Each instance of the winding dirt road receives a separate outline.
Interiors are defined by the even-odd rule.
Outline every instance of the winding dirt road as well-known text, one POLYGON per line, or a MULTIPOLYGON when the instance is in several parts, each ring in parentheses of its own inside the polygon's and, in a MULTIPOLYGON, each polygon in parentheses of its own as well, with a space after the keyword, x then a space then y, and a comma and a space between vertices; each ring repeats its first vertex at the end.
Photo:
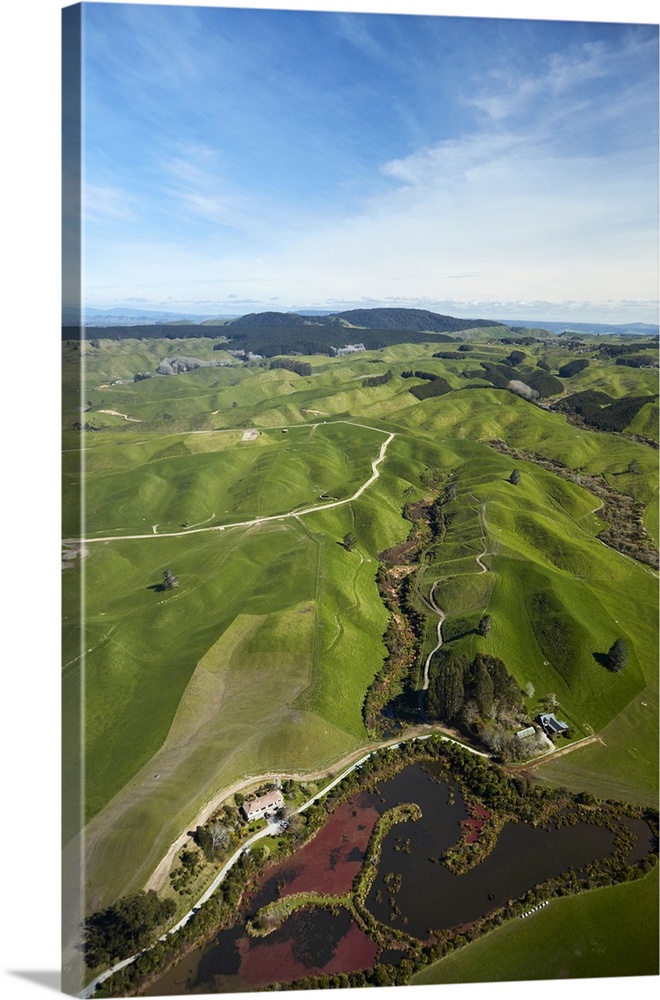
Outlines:
MULTIPOLYGON (((241 855, 260 839, 281 832, 280 823, 270 824, 258 831, 242 844, 227 861, 195 904, 176 924, 160 937, 161 942, 174 933, 189 921, 199 907, 211 897, 241 855)), ((427 739, 431 734, 426 726, 426 732, 411 731, 404 740, 391 740, 376 744, 365 755, 364 748, 352 754, 337 766, 343 766, 346 759, 358 758, 345 768, 322 789, 316 793, 294 811, 300 813, 309 808, 314 802, 323 797, 345 778, 350 772, 361 765, 379 749, 386 746, 397 746, 403 742, 427 739)), ((79 996, 82 1000, 87 1000, 99 985, 116 972, 132 963, 138 956, 134 955, 114 965, 100 974, 82 990, 79 996)), ((258 779, 253 778, 221 793, 222 797, 213 801, 215 807, 225 798, 246 784, 253 784, 255 780, 264 780, 275 775, 265 775, 258 779)), ((472 753, 482 757, 490 756, 448 735, 443 735, 443 739, 450 742, 459 743, 472 753)), ((292 777, 296 779, 295 775, 278 775, 278 777, 292 777)), ((145 888, 152 888, 151 879, 145 888)), ((311 779, 313 775, 306 775, 301 777, 311 779)), ((302 780, 299 775, 296 780, 302 780)))
POLYGON ((440 580, 435 580, 432 586, 429 595, 429 603, 438 617, 437 632, 437 643, 433 650, 429 653, 425 662, 422 689, 420 693, 420 699, 423 699, 423 693, 429 688, 429 675, 430 665, 433 655, 443 646, 442 627, 446 617, 445 611, 437 605, 434 598, 434 594, 436 587, 440 582, 440 580))
MULTIPOLYGON (((446 612, 436 603, 434 595, 436 587, 442 580, 438 578, 432 585, 427 603, 438 616, 437 635, 437 644, 427 657, 424 668, 423 683, 420 693, 420 707, 422 706, 423 692, 427 691, 429 686, 429 673, 430 665, 433 655, 443 646, 442 626, 446 618, 446 612)), ((474 557, 480 568, 480 573, 489 572, 489 568, 482 561, 487 553, 485 522, 484 518, 485 504, 480 505, 479 514, 482 532, 483 551, 474 557)))
MULTIPOLYGON (((378 455, 371 462, 372 473, 368 480, 351 496, 344 499, 318 504, 279 514, 253 518, 248 520, 229 524, 187 529, 182 531, 158 533, 152 529, 152 534, 121 535, 62 540, 64 545, 147 539, 162 538, 183 537, 196 533, 224 531, 234 528, 256 526, 338 507, 355 501, 380 477, 379 467, 385 458, 388 446, 395 436, 395 432, 390 432, 381 446, 378 455)), ((385 434, 385 431, 352 421, 337 421, 385 434)))

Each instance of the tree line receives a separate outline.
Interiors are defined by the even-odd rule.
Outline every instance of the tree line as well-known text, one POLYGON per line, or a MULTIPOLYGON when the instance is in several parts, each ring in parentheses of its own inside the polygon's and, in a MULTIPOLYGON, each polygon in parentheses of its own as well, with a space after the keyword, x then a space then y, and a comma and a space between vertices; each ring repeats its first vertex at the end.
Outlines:
POLYGON ((311 363, 285 358, 276 358, 270 362, 269 369, 282 369, 290 371, 300 376, 311 376, 313 370, 311 363))
MULTIPOLYGON (((151 981, 193 947, 214 936, 221 927, 232 925, 244 894, 256 888, 269 864, 290 855, 319 829, 338 805, 364 789, 377 789, 377 782, 393 775, 415 761, 436 760, 442 763, 446 778, 458 781, 465 800, 474 797, 494 814, 532 823, 583 821, 606 825, 616 833, 615 850, 611 857, 577 872, 572 870, 529 889, 523 896, 487 913, 465 929, 449 928, 434 932, 425 944, 392 929, 394 934, 406 939, 406 955, 397 962, 377 961, 371 968, 352 973, 318 976, 286 983, 287 989, 402 984, 408 982, 414 972, 523 912, 537 900, 576 893, 588 888, 641 877, 657 863, 658 811, 611 801, 603 802, 584 792, 574 796, 569 791, 535 784, 526 774, 507 775, 500 767, 469 752, 466 748, 433 733, 430 738, 376 751, 357 769, 353 769, 328 795, 299 816, 301 823, 293 836, 291 826, 284 838, 273 839, 273 849, 268 859, 245 852, 230 870, 216 892, 183 927, 155 945, 98 987, 96 997, 126 996, 143 993, 151 981), (642 818, 649 826, 653 842, 652 851, 636 862, 629 861, 632 843, 619 817, 642 818)), ((357 889, 363 876, 362 868, 356 877, 357 889)), ((270 989, 279 989, 282 984, 272 983, 270 989)))

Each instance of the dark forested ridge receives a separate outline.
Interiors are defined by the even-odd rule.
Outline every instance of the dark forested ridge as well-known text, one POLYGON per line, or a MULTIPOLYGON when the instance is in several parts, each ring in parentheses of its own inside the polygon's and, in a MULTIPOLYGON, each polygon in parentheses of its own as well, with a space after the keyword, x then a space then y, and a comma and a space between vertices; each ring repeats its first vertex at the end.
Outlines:
POLYGON ((247 326, 252 328, 293 327, 302 327, 331 325, 328 321, 331 317, 319 316, 305 316, 297 313, 268 311, 260 313, 250 313, 230 321, 225 325, 234 327, 241 326, 247 326))
POLYGON ((461 319, 432 312, 427 310, 396 308, 357 309, 341 312, 327 319, 334 320, 343 320, 354 326, 380 329, 424 331, 439 333, 456 332, 469 329, 505 325, 498 321, 483 319, 461 319))
MULTIPOLYGON (((356 340, 356 331, 379 332, 383 335, 419 333, 455 333, 478 327, 503 327, 498 321, 462 319, 417 309, 384 308, 351 310, 325 316, 320 315, 308 316, 296 313, 268 312, 247 314, 217 326, 189 323, 160 323, 114 326, 93 326, 93 337, 109 339, 140 338, 174 338, 227 336, 233 339, 265 336, 270 330, 281 338, 297 336, 314 344, 316 337, 326 345, 328 338, 340 347, 356 340)), ((81 339, 81 326, 63 326, 63 339, 81 339)), ((402 342, 400 337, 378 345, 385 346, 389 343, 402 342)))

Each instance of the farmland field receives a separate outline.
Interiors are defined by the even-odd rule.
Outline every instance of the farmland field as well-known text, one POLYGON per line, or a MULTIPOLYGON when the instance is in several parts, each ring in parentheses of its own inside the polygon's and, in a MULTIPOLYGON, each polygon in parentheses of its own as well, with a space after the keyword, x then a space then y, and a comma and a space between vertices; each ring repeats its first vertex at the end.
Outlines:
POLYGON ((536 914, 532 920, 510 922, 469 946, 416 974, 412 981, 414 985, 531 980, 543 980, 613 976, 657 975, 656 953, 658 936, 657 891, 657 869, 640 883, 605 888, 574 898, 554 901, 552 906, 536 914), (639 921, 640 911, 649 917, 639 921))
MULTIPOLYGON (((73 552, 64 571, 63 672, 65 721, 84 709, 84 809, 67 813, 65 840, 74 856, 84 830, 88 909, 98 908, 144 886, 172 843, 223 790, 255 783, 263 776, 328 774, 376 739, 365 726, 364 702, 388 655, 384 638, 390 615, 376 580, 385 552, 404 545, 411 530, 410 508, 453 486, 443 500, 443 534, 404 570, 425 629, 410 681, 408 713, 398 725, 430 725, 421 710, 424 664, 438 637, 432 599, 443 608, 445 653, 500 657, 524 694, 530 719, 551 704, 570 727, 569 752, 533 763, 528 771, 543 783, 647 805, 656 803, 658 718, 657 573, 650 563, 601 539, 603 495, 609 504, 635 502, 651 541, 657 542, 657 450, 652 445, 656 403, 645 403, 622 433, 594 428, 489 383, 478 363, 500 364, 511 348, 474 330, 447 350, 469 343, 468 361, 436 357, 438 342, 396 345, 339 357, 305 356, 311 375, 268 366, 268 359, 241 363, 208 340, 99 340, 96 346, 64 344, 63 535, 73 552), (173 376, 134 377, 183 352, 209 365, 173 376), (447 380, 446 393, 420 400, 409 389, 434 382, 409 375, 414 369, 447 380), (618 638, 626 643, 625 669, 607 669, 607 652, 618 638), (163 586, 166 569, 176 575, 178 587, 163 586), (486 614, 491 622, 486 635, 477 627, 486 614)), ((508 925, 419 975, 423 982, 468 982, 471 953, 491 979, 531 977, 521 955, 531 949, 545 949, 548 976, 563 975, 558 947, 546 947, 559 926, 594 924, 592 940, 566 966, 568 976, 593 975, 593 954, 612 943, 611 913, 651 912, 658 888, 651 878, 563 901, 524 927, 508 925), (506 942, 501 964, 491 939, 506 942)), ((588 369, 562 381, 574 393, 597 389, 616 399, 657 393, 655 371, 625 368, 595 355, 588 369)), ((554 341, 527 347, 522 377, 543 357, 554 370, 573 356, 554 341)), ((78 745, 69 740, 64 750, 65 784, 77 781, 78 745)), ((440 667, 431 658, 431 683, 440 667)))

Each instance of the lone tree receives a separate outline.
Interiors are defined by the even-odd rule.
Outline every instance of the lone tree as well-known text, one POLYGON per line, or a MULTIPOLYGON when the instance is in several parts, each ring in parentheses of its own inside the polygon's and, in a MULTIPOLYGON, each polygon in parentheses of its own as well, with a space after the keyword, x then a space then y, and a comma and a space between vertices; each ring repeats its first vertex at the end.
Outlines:
POLYGON ((357 543, 355 536, 349 531, 344 537, 343 542, 344 547, 348 551, 352 551, 357 543))
POLYGON ((163 574, 162 589, 167 590, 172 589, 178 586, 179 582, 177 577, 174 575, 170 569, 166 569, 163 574))
POLYGON ((516 485, 520 482, 521 475, 518 469, 513 469, 509 478, 509 482, 516 485))
POLYGON ((490 615, 486 614, 481 617, 477 629, 477 633, 482 636, 487 636, 491 630, 492 624, 490 615))
POLYGON ((628 654, 625 642, 620 638, 613 643, 608 652, 607 656, 609 669, 615 672, 619 672, 626 664, 628 654))

